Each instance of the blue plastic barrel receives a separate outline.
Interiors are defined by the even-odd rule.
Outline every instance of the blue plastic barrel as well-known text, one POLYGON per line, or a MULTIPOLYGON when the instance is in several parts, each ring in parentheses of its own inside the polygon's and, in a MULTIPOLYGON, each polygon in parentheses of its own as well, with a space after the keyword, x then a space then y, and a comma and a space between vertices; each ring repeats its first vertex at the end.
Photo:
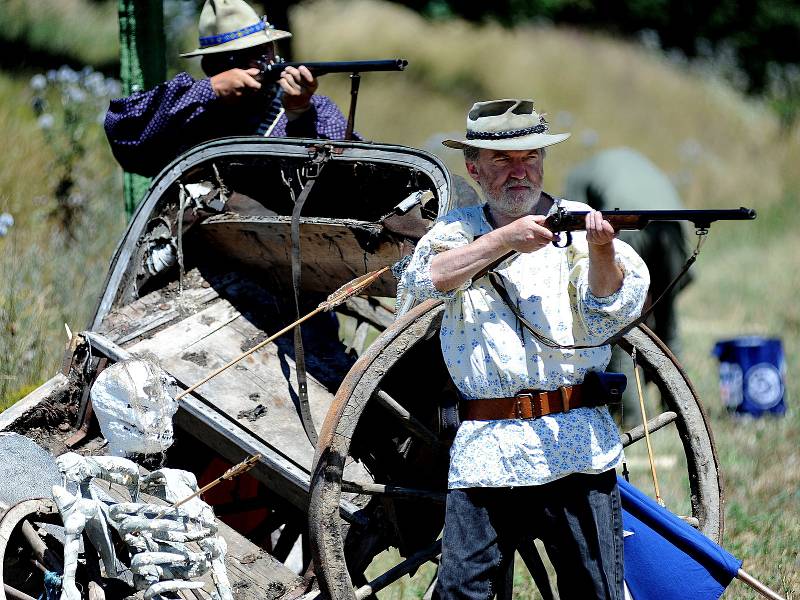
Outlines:
POLYGON ((719 370, 721 397, 725 406, 733 412, 758 416, 768 413, 781 415, 786 412, 785 389, 786 366, 782 345, 780 339, 767 339, 759 337, 742 337, 716 342, 713 352, 721 364, 719 370))

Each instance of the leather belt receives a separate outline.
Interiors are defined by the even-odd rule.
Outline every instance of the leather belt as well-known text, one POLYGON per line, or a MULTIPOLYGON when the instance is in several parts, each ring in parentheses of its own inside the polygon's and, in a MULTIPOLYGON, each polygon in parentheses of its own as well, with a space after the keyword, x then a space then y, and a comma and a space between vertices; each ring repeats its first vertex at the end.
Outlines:
POLYGON ((515 397, 468 400, 462 402, 462 420, 478 420, 527 419, 536 418, 555 413, 567 413, 571 409, 589 406, 598 406, 585 400, 582 385, 578 384, 574 386, 562 387, 552 391, 522 390, 515 397))

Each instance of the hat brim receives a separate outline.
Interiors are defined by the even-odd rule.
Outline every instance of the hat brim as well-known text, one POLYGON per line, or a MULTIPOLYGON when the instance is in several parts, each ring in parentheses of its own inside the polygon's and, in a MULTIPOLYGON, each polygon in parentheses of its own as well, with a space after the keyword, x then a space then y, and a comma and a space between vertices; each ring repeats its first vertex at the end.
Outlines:
POLYGON ((482 149, 515 151, 513 150, 533 150, 542 148, 562 142, 570 137, 571 133, 563 133, 559 134, 532 134, 525 136, 510 138, 490 140, 471 139, 455 140, 446 139, 441 143, 449 148, 460 149, 470 147, 482 149))
POLYGON ((183 58, 187 58, 211 54, 237 51, 272 42, 293 36, 290 32, 274 29, 267 29, 227 42, 205 48, 199 48, 191 52, 179 54, 183 58))

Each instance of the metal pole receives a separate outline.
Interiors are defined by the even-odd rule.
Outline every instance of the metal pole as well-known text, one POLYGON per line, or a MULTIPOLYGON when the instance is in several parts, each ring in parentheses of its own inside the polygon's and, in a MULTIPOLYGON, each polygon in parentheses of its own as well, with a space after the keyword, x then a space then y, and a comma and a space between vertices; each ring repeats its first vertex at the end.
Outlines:
POLYGON ((737 578, 762 595, 771 600, 786 600, 784 598, 761 582, 750 575, 742 569, 738 569, 737 578))
POLYGON ((351 74, 351 89, 350 93, 351 97, 348 119, 345 136, 345 140, 353 140, 353 135, 357 102, 360 83, 360 74, 356 72, 351 74))
MULTIPOLYGON (((163 0, 119 0, 118 11, 120 38, 120 75, 124 94, 129 95, 135 92, 149 89, 164 81, 166 72, 163 9, 163 0)), ((126 213, 129 219, 149 187, 150 179, 136 174, 124 173, 124 197, 126 213)))

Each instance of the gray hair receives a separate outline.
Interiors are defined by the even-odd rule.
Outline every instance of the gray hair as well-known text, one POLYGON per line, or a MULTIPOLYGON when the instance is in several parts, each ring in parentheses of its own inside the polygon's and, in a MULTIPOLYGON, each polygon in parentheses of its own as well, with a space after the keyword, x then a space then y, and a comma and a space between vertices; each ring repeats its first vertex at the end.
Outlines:
POLYGON ((470 162, 474 162, 478 160, 480 150, 479 148, 470 146, 464 146, 463 151, 465 161, 470 162))

